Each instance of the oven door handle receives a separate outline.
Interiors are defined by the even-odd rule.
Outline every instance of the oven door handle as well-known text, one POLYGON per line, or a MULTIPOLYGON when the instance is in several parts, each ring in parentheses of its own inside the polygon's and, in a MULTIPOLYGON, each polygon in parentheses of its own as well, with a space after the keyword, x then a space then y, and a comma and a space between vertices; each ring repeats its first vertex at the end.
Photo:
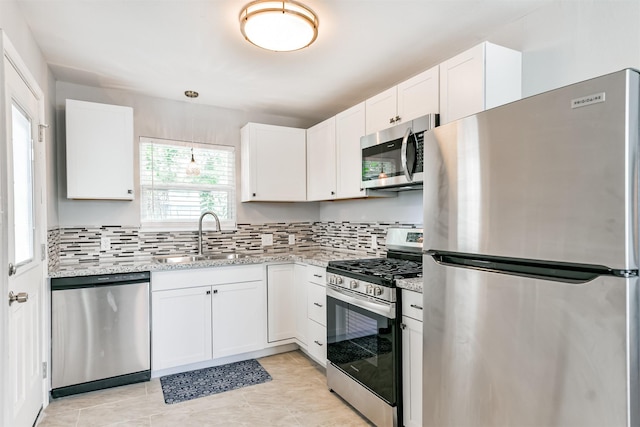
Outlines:
POLYGON ((396 319, 396 303, 387 303, 371 300, 372 299, 362 297, 349 291, 336 289, 331 287, 327 287, 327 296, 350 304, 365 310, 367 310, 390 319, 396 319))

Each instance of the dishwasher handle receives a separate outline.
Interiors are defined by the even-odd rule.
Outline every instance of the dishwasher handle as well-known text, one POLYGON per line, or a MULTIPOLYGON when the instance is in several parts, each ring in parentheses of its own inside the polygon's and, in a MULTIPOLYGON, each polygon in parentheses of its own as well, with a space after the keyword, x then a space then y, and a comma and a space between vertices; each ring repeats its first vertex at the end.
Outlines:
POLYGON ((93 287, 121 285, 150 282, 150 272, 136 272, 132 273, 113 274, 101 275, 95 275, 55 278, 51 278, 51 291, 57 291, 71 289, 89 288, 93 287))

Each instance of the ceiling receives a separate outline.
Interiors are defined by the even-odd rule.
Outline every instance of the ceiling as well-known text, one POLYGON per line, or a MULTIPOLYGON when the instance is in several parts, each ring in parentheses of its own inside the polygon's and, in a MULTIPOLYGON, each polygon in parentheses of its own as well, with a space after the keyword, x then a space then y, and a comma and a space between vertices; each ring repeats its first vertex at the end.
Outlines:
POLYGON ((26 20, 57 80, 98 87, 116 88, 156 97, 185 101, 184 90, 192 89, 201 93, 197 103, 229 108, 298 118, 313 124, 333 115, 486 39, 496 28, 519 19, 552 0, 472 1, 452 0, 304 0, 319 16, 319 36, 314 44, 300 51, 275 53, 257 48, 243 39, 239 29, 238 15, 246 0, 18 0, 26 20))

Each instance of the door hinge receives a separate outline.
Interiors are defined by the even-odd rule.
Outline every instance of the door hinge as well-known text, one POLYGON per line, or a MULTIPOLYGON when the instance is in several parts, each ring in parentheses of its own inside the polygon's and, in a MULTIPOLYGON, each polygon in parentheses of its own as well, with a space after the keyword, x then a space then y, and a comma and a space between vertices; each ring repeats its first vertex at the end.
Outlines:
POLYGON ((41 244, 41 261, 44 261, 46 258, 46 248, 45 244, 41 244))
POLYGON ((39 130, 38 135, 38 140, 39 142, 43 142, 44 140, 44 135, 45 129, 49 128, 49 125, 47 124, 39 124, 38 127, 39 130))
POLYGON ((47 362, 43 362, 42 365, 42 373, 43 379, 46 379, 47 377, 47 362))

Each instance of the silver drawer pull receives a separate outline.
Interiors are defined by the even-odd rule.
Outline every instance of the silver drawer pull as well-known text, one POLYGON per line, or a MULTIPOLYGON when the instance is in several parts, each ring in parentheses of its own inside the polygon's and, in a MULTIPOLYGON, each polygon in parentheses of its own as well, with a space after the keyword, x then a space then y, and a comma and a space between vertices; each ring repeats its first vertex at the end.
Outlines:
POLYGON ((409 305, 413 308, 421 310, 423 310, 423 307, 413 304, 409 305))
POLYGON ((323 344, 316 340, 314 340, 314 343, 318 344, 316 345, 322 346, 323 344))
POLYGON ((323 307, 323 305, 316 302, 314 302, 314 305, 321 308, 323 307))
POLYGON ((312 275, 317 278, 322 278, 322 275, 314 274, 312 275))

